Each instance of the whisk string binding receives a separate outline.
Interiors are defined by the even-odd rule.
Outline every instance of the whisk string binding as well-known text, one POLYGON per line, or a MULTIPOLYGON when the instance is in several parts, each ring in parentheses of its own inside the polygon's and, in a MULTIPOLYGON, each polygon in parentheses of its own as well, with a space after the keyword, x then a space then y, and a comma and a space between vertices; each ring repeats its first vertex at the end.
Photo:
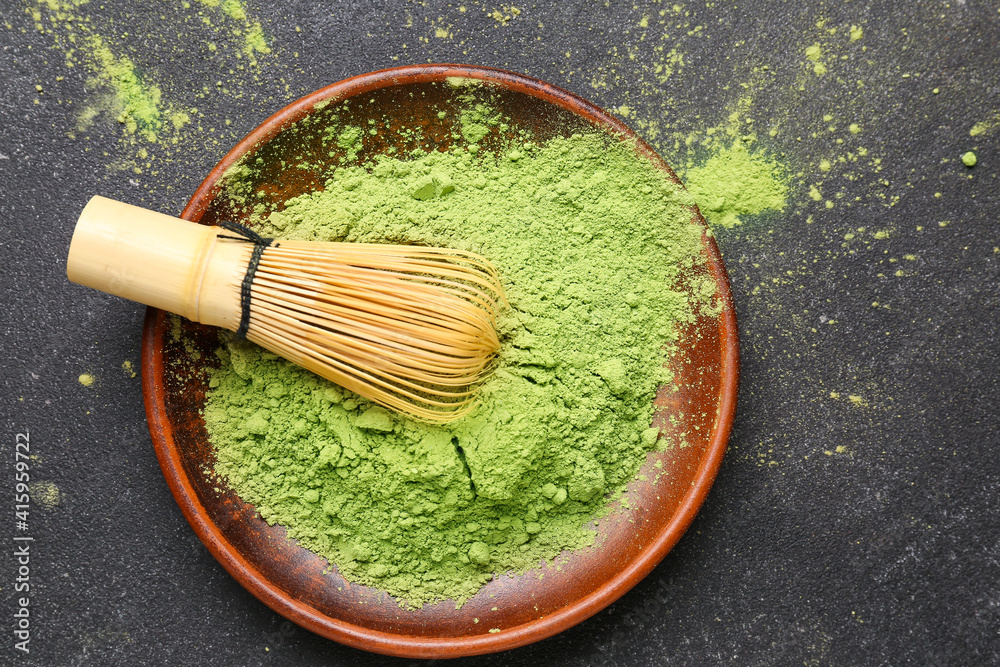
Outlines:
MULTIPOLYGON (((249 328, 251 310, 252 286, 254 278, 259 266, 263 251, 273 243, 274 239, 262 236, 245 225, 230 221, 222 221, 218 225, 227 230, 235 233, 240 236, 231 236, 219 235, 220 238, 252 242, 254 246, 241 286, 240 295, 241 315, 240 324, 236 331, 239 336, 245 338, 249 328)), ((277 247, 281 244, 273 244, 277 247)))

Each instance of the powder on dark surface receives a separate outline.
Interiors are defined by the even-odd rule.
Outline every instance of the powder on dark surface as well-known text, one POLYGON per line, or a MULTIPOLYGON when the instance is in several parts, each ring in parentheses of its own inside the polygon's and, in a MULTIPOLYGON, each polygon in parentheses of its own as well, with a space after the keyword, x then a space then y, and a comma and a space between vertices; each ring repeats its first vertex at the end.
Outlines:
POLYGON ((737 139, 729 146, 720 146, 702 163, 688 169, 684 175, 685 182, 697 201, 700 210, 712 225, 728 228, 741 224, 741 216, 757 214, 767 211, 779 211, 785 208, 788 190, 780 167, 763 155, 752 153, 742 140, 737 139))

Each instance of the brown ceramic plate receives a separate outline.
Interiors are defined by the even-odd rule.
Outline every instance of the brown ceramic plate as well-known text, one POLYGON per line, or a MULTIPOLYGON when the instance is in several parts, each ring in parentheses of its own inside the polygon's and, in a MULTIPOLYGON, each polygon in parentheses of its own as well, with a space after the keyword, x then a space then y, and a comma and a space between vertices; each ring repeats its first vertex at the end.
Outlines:
MULTIPOLYGON (((657 459, 667 474, 648 474, 628 488, 629 508, 600 523, 600 547, 566 554, 563 567, 517 576, 498 576, 459 609, 450 601, 412 610, 403 609, 385 593, 347 582, 322 559, 287 539, 284 527, 267 525, 253 509, 209 472, 215 457, 200 413, 207 387, 206 370, 218 345, 216 330, 181 321, 182 337, 174 335, 175 319, 153 308, 146 313, 142 344, 143 386, 152 440, 169 486, 195 532, 224 567, 255 596, 284 617, 327 638, 370 651, 407 657, 450 657, 500 651, 546 638, 597 613, 638 583, 679 540, 708 494, 722 459, 735 410, 738 376, 738 336, 727 275, 713 239, 705 234, 703 251, 723 309, 717 317, 703 316, 683 332, 680 353, 668 363, 675 369, 675 381, 658 392, 656 424, 668 439, 683 436, 686 444, 650 454, 642 472, 652 473, 657 459)), ((304 160, 336 166, 343 157, 301 131, 303 119, 315 131, 334 111, 342 122, 371 124, 378 131, 365 139, 359 158, 410 149, 437 150, 451 145, 455 114, 438 114, 438 110, 455 109, 467 88, 450 76, 483 81, 475 89, 518 130, 527 131, 537 140, 594 129, 636 139, 638 158, 652 161, 673 181, 677 177, 655 153, 619 121, 587 101, 537 80, 500 70, 452 65, 425 65, 386 70, 351 78, 313 93, 275 114, 235 147, 209 175, 184 209, 183 218, 208 224, 245 215, 219 194, 219 178, 242 157, 252 157, 258 173, 254 187, 276 204, 323 186, 316 176, 295 166, 304 160), (420 126, 420 135, 396 130, 420 126)), ((503 140, 498 128, 482 142, 485 149, 498 150, 503 140)), ((705 226, 702 216, 693 209, 691 223, 705 226)))

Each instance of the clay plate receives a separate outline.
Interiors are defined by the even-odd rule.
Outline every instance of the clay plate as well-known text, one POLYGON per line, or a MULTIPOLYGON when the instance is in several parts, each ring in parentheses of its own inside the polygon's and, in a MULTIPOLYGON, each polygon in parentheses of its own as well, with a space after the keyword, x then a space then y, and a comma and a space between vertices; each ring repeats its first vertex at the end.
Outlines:
MULTIPOLYGON (((279 614, 320 635, 365 650, 406 657, 451 657, 500 651, 546 638, 597 613, 638 583, 679 540, 708 494, 724 453, 735 409, 738 378, 738 338, 727 275, 713 239, 705 234, 703 251, 723 309, 717 317, 703 316, 683 332, 681 351, 671 362, 676 380, 658 392, 656 424, 668 440, 683 437, 686 444, 651 453, 644 466, 645 480, 632 482, 628 492, 630 510, 619 510, 599 525, 601 547, 563 555, 561 568, 543 568, 520 576, 500 575, 460 608, 448 601, 414 610, 403 609, 385 593, 347 582, 322 559, 287 539, 282 526, 268 526, 251 507, 209 473, 214 457, 200 413, 218 340, 215 330, 181 320, 182 337, 171 335, 177 320, 157 309, 147 310, 142 341, 143 388, 152 439, 166 479, 185 516, 208 549, 243 586, 279 614), (653 466, 658 458, 665 473, 656 478, 653 466), (674 424, 666 417, 681 416, 674 424)), ((181 217, 211 225, 224 218, 239 220, 246 214, 218 195, 221 175, 246 155, 254 159, 257 190, 276 203, 323 186, 315 175, 295 166, 304 160, 334 166, 347 156, 322 146, 314 136, 333 112, 343 122, 377 129, 363 139, 360 160, 381 153, 414 149, 439 150, 452 144, 456 113, 437 114, 441 110, 455 110, 469 89, 451 76, 482 81, 474 90, 520 129, 539 140, 597 129, 637 140, 638 159, 651 160, 671 180, 677 179, 669 167, 622 123, 589 102, 538 80, 499 70, 453 65, 427 65, 385 70, 347 79, 311 94, 273 115, 224 157, 192 197, 181 217), (421 127, 422 133, 399 133, 398 129, 421 127)), ((498 127, 481 142, 485 150, 499 150, 505 138, 498 127)), ((692 210, 692 224, 706 226, 698 210, 692 210)))

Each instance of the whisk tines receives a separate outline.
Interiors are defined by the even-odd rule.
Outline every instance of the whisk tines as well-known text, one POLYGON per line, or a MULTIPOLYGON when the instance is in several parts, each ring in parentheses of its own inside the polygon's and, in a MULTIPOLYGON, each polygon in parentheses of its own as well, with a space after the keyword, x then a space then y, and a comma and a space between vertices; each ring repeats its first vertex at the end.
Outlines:
POLYGON ((496 269, 485 259, 471 252, 422 246, 284 241, 267 248, 261 255, 252 281, 247 338, 373 401, 423 421, 443 424, 467 413, 474 407, 476 390, 494 367, 500 344, 496 331, 497 312, 507 302, 496 269))

